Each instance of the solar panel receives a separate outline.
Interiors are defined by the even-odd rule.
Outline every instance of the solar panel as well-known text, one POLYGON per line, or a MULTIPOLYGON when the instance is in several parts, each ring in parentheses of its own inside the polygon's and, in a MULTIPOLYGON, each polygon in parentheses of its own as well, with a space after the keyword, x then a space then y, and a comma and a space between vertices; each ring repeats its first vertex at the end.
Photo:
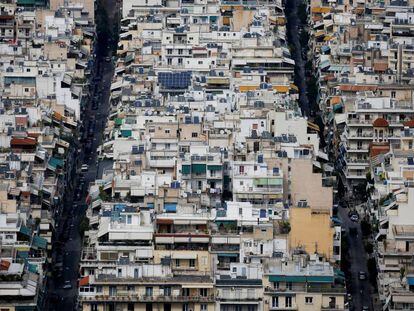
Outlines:
POLYGON ((164 88, 171 89, 184 89, 188 87, 191 83, 191 72, 160 72, 158 75, 158 80, 164 88))

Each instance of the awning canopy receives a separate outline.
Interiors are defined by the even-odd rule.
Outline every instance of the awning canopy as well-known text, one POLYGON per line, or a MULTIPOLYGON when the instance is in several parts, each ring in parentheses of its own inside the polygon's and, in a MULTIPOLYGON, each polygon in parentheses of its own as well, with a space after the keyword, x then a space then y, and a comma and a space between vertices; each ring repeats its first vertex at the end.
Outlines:
POLYGON ((193 173, 197 174, 201 174, 206 173, 206 164, 192 164, 191 169, 193 173))
POLYGON ((182 165, 182 169, 181 170, 182 174, 190 174, 191 172, 191 165, 182 165))
POLYGON ((164 204, 164 210, 167 212, 176 212, 177 203, 168 203, 164 204))
POLYGON ((175 259, 196 259, 197 257, 197 253, 180 252, 175 252, 172 254, 172 258, 175 259))
POLYGON ((47 240, 45 238, 38 236, 34 236, 33 239, 32 246, 36 247, 37 248, 46 249, 47 247, 47 240))
POLYGON ((31 229, 29 229, 29 228, 25 226, 21 226, 19 232, 22 234, 30 237, 32 233, 31 229))
POLYGON ((221 171, 222 169, 222 165, 209 165, 207 166, 208 170, 215 171, 221 171))

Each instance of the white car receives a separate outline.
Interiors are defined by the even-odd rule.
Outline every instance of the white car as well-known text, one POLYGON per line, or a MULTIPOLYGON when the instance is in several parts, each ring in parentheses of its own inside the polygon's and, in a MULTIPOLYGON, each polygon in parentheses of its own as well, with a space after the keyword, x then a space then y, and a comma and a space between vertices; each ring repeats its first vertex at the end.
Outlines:
POLYGON ((87 172, 89 167, 88 166, 87 164, 83 164, 81 168, 81 172, 87 172))

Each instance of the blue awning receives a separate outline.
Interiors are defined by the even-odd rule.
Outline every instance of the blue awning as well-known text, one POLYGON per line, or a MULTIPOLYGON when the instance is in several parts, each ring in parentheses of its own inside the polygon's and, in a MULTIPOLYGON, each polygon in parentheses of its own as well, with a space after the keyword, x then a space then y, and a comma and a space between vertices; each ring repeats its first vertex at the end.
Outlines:
POLYGON ((270 276, 269 277, 269 281, 272 282, 293 282, 291 283, 298 282, 306 282, 306 276, 295 276, 277 275, 272 275, 270 276))
POLYGON ((233 253, 218 253, 217 255, 220 257, 231 257, 235 258, 239 256, 239 254, 233 253))
POLYGON ((36 248, 46 249, 47 247, 47 240, 44 238, 39 236, 35 236, 33 237, 32 246, 34 246, 36 248))
POLYGON ((152 209, 154 208, 154 203, 147 203, 147 208, 152 209))
POLYGON ((19 232, 22 234, 30 237, 32 233, 31 229, 27 227, 22 225, 20 228, 19 232))
POLYGON ((177 203, 167 203, 165 204, 164 205, 164 210, 167 212, 174 212, 175 214, 176 210, 177 203))
POLYGON ((407 284, 411 286, 414 286, 414 277, 407 277, 407 284))

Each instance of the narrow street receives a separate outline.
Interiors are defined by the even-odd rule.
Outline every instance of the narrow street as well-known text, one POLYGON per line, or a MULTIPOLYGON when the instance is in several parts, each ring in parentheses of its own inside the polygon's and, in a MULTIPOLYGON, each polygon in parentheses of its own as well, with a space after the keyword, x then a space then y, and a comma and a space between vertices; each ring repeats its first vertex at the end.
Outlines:
POLYGON ((371 287, 369 281, 369 277, 366 262, 367 264, 367 256, 363 243, 360 223, 351 221, 348 216, 349 209, 342 207, 338 207, 338 216, 342 223, 342 227, 345 231, 349 248, 348 260, 351 264, 349 269, 351 274, 350 283, 347 283, 347 289, 352 298, 350 305, 350 310, 373 310, 371 304, 371 287), (359 272, 361 271, 366 273, 366 280, 359 280, 359 272), (350 228, 356 228, 357 234, 350 234, 350 228), (364 307, 368 307, 368 309, 361 309, 364 307))
MULTIPOLYGON (((112 55, 111 47, 108 42, 97 42, 96 46, 102 50, 96 51, 92 76, 90 80, 90 98, 85 109, 82 113, 82 131, 80 131, 77 150, 66 160, 72 164, 72 170, 65 194, 65 200, 61 210, 57 215, 57 226, 52 247, 52 258, 51 273, 47 280, 43 310, 51 310, 68 311, 77 310, 77 306, 79 263, 82 245, 82 239, 80 233, 80 224, 86 209, 85 201, 87 194, 87 189, 90 182, 94 181, 98 172, 97 157, 97 149, 101 143, 103 131, 105 127, 110 105, 109 101, 111 80, 113 75, 113 66, 110 60, 112 55), (88 165, 88 170, 80 174, 80 167, 84 164, 88 165), (55 271, 57 266, 63 266, 60 272, 55 271)), ((106 11, 108 25, 114 25, 118 10, 118 3, 114 0, 102 0, 102 5, 106 11)), ((102 39, 98 35, 98 41, 102 39)))
POLYGON ((302 111, 302 115, 309 117, 311 114, 311 109, 307 93, 306 77, 305 72, 305 61, 302 56, 302 48, 299 37, 300 32, 302 28, 301 22, 298 16, 297 11, 300 1, 304 0, 289 0, 285 1, 286 5, 285 12, 286 12, 287 24, 288 39, 289 43, 292 48, 292 56, 295 62, 295 83, 299 90, 299 105, 302 111))

